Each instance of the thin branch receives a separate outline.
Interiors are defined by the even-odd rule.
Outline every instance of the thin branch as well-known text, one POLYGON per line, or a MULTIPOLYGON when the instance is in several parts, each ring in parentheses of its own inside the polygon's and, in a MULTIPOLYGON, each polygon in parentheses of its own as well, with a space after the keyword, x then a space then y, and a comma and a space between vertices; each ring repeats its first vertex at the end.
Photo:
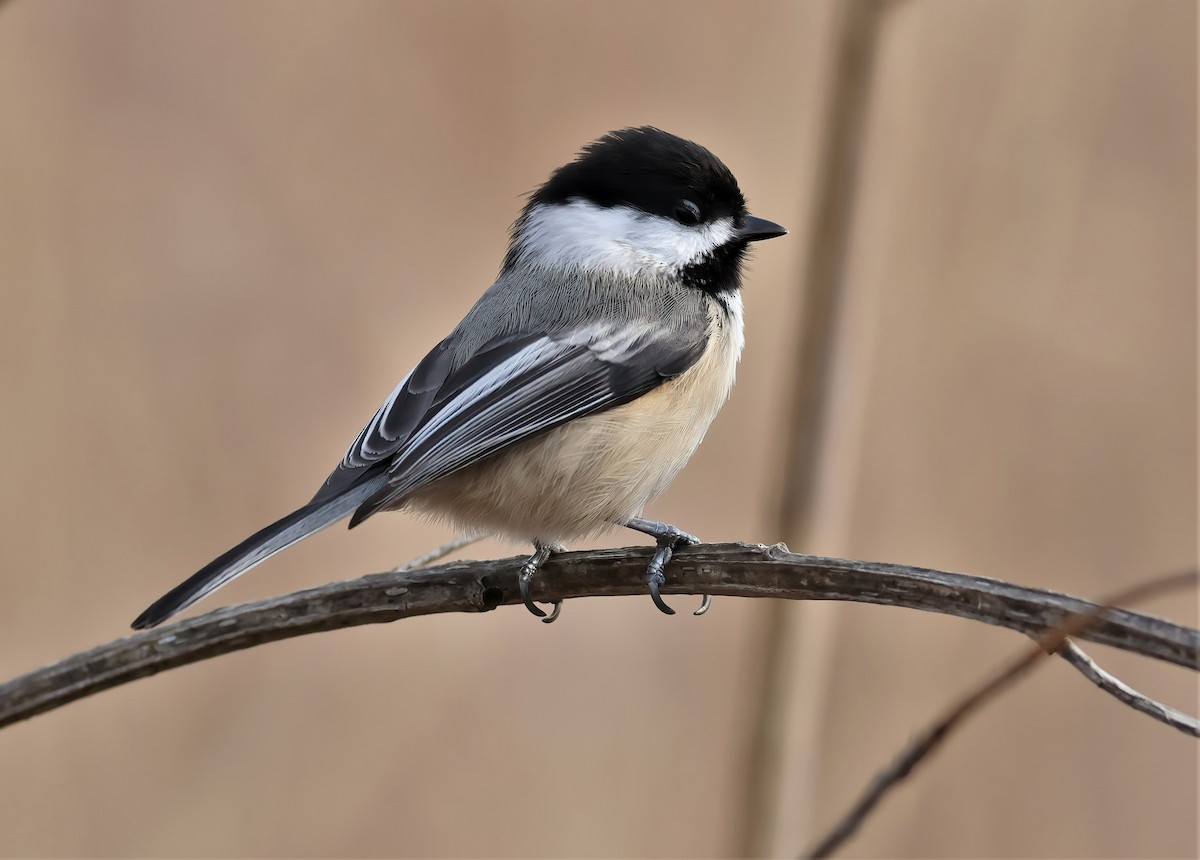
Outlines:
MULTIPOLYGON (((785 426, 790 431, 780 453, 780 493, 773 523, 775 532, 795 546, 810 546, 817 500, 820 466, 825 460, 834 363, 839 341, 846 336, 840 321, 851 252, 853 223, 871 103, 875 65, 885 16, 893 0, 858 0, 832 6, 836 23, 828 40, 834 45, 823 114, 807 230, 801 292, 793 324, 795 333, 792 372, 781 395, 788 404, 785 426)), ((794 689, 812 685, 793 657, 793 643, 799 635, 799 620, 784 603, 768 603, 756 628, 760 638, 759 675, 753 698, 736 850, 743 856, 766 856, 771 854, 781 807, 780 793, 788 738, 795 730, 789 706, 794 689)))
POLYGON ((434 563, 459 550, 478 542, 483 539, 486 535, 472 535, 468 534, 459 536, 393 569, 394 572, 405 572, 425 568, 434 563))
POLYGON ((1067 640, 1057 653, 1098 687, 1134 709, 1146 714, 1159 721, 1194 737, 1200 737, 1200 720, 1157 701, 1133 689, 1098 665, 1095 661, 1071 641, 1067 640))
MULTIPOLYGON (((521 559, 453 563, 429 570, 375 574, 266 600, 229 607, 117 640, 35 671, 0 686, 0 728, 97 692, 172 668, 273 641, 324 631, 443 612, 480 612, 521 602, 516 580, 521 559)), ((1028 634, 1058 627, 1071 616, 1101 609, 1096 604, 1050 591, 1026 588, 990 579, 905 566, 815 557, 791 553, 783 545, 706 544, 677 551, 663 593, 853 601, 937 612, 1004 627, 1028 634)), ((626 549, 555 555, 533 584, 534 598, 545 602, 589 596, 644 595, 649 549, 626 549)), ((1200 632, 1162 619, 1123 610, 1112 610, 1081 633, 1083 638, 1178 665, 1194 667, 1200 659, 1200 632)))
MULTIPOLYGON (((1036 637, 1038 644, 987 679, 915 738, 888 767, 878 773, 852 807, 805 856, 812 858, 828 858, 852 836, 885 796, 908 776, 969 716, 1032 669, 1041 659, 1060 650, 1072 637, 1091 638, 1088 634, 1105 624, 1114 611, 1111 607, 1138 601, 1186 586, 1195 586, 1198 577, 1197 570, 1189 570, 1135 585, 1084 611, 1070 614, 1036 637)), ((1198 662, 1194 659, 1187 664, 1195 669, 1198 662)), ((1194 637, 1200 633, 1192 631, 1194 637)))

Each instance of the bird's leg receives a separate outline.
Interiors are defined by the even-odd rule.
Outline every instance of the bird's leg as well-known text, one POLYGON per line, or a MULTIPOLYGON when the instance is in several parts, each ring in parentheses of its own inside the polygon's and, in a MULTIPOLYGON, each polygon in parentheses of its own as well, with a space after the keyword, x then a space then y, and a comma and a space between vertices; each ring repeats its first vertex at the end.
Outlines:
MULTIPOLYGON (((701 543, 699 539, 671 525, 634 517, 623 525, 655 538, 657 547, 648 567, 646 577, 653 601, 657 608, 664 613, 670 615, 675 613, 662 599, 659 592, 660 588, 665 582, 665 567, 669 563, 676 548, 701 543)), ((707 612, 711 604, 711 595, 704 595, 701 607, 692 614, 699 616, 707 612)))
POLYGON ((560 613, 562 606, 562 600, 556 602, 549 617, 534 601, 531 596, 529 584, 536 573, 553 554, 565 550, 562 546, 555 544, 544 544, 536 539, 534 543, 535 551, 521 566, 518 579, 520 591, 524 604, 531 613, 541 618, 544 623, 550 623, 556 620, 560 613))

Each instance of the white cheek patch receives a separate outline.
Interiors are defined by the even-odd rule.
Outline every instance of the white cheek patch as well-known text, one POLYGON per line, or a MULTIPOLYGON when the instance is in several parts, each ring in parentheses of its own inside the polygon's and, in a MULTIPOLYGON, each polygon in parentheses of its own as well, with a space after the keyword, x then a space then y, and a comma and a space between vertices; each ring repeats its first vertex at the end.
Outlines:
POLYGON ((734 236, 733 218, 725 217, 704 225, 686 226, 670 218, 643 213, 626 206, 602 207, 575 197, 565 204, 534 206, 520 228, 517 243, 523 257, 543 265, 619 272, 626 275, 675 273, 684 266, 696 262, 734 236))

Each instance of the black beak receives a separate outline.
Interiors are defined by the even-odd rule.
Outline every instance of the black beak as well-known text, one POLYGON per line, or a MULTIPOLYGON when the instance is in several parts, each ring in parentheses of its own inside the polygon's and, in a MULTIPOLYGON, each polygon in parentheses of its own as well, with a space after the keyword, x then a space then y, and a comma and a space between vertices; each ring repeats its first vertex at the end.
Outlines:
POLYGON ((780 225, 768 220, 749 215, 745 215, 741 226, 735 230, 735 239, 750 242, 768 239, 786 235, 788 231, 780 225))

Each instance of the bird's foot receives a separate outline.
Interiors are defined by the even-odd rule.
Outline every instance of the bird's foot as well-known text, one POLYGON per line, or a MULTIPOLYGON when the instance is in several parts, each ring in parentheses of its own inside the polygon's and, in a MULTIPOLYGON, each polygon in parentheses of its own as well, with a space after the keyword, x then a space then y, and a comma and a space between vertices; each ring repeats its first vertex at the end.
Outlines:
MULTIPOLYGON (((637 518, 627 521, 626 526, 654 537, 656 541, 656 550, 647 569, 646 578, 652 599, 656 607, 665 614, 672 615, 676 612, 661 598, 660 589, 665 583, 665 569, 677 548, 701 543, 698 538, 671 525, 637 518)), ((705 614, 711 606, 711 595, 704 595, 701 606, 693 613, 696 617, 705 614)))
POLYGON ((562 551, 564 547, 551 544, 543 544, 539 541, 534 541, 535 551, 522 565, 519 572, 518 580, 520 592, 525 606, 534 615, 538 617, 545 623, 551 623, 558 618, 562 607, 562 600, 556 601, 549 615, 533 601, 530 590, 530 583, 534 576, 551 556, 556 552, 562 551))

